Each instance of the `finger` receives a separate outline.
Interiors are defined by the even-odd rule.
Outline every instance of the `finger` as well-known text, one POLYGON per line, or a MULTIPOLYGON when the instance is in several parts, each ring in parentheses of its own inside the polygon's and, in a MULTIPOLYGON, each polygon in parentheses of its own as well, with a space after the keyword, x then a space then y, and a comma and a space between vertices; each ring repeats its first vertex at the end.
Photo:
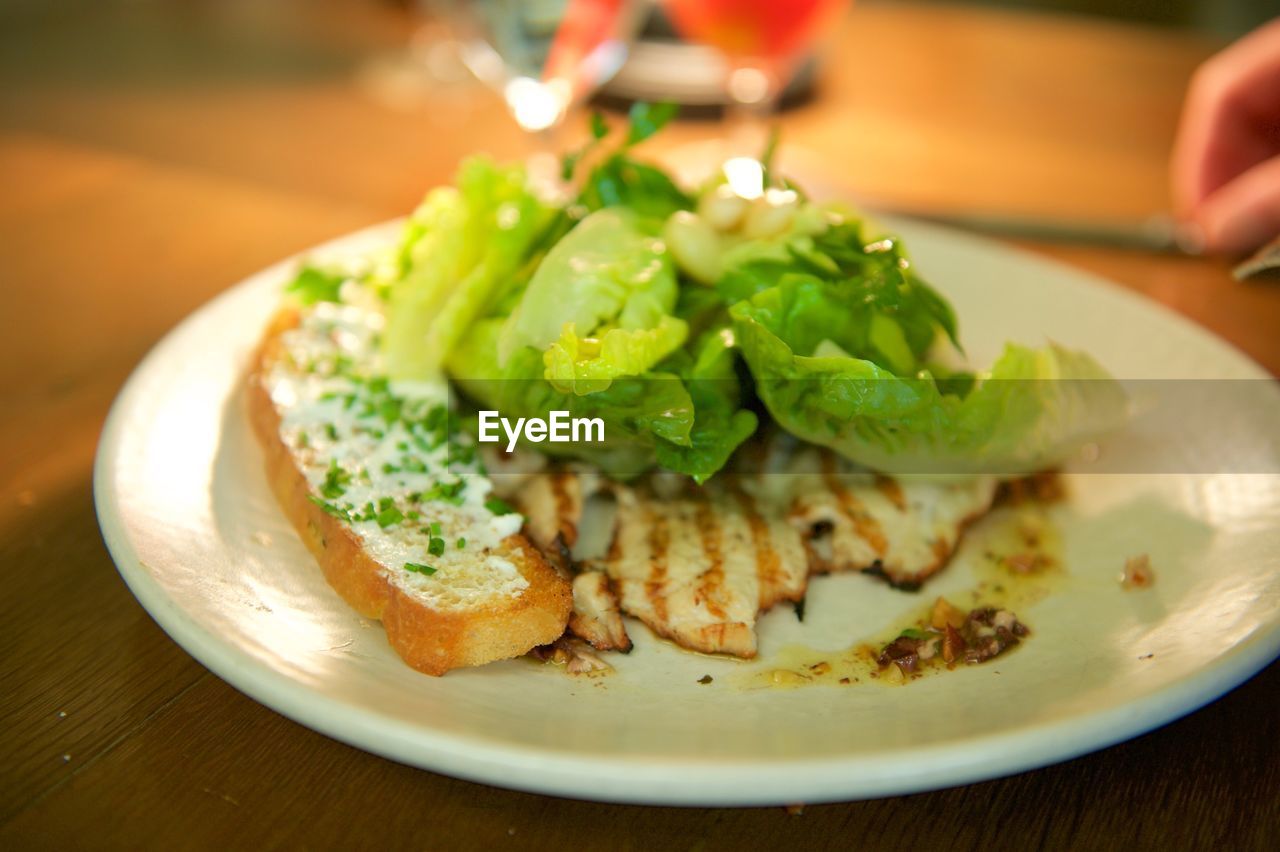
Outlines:
POLYGON ((1204 247, 1210 251, 1224 253, 1242 253, 1254 249, 1280 234, 1280 157, 1274 157, 1251 168, 1211 194, 1194 212, 1193 220, 1199 230, 1204 247))
POLYGON ((1171 180, 1176 213, 1188 217, 1202 200, 1244 171, 1280 150, 1280 106, 1275 93, 1280 90, 1280 18, 1242 39, 1201 66, 1191 81, 1180 122, 1171 163, 1171 180))

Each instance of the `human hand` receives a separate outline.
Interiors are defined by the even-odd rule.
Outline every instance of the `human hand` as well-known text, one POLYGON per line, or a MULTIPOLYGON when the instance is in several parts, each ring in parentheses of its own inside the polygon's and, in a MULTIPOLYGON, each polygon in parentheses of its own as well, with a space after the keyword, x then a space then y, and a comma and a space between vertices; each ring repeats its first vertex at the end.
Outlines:
POLYGON ((1206 252, 1241 253, 1258 247, 1280 233, 1280 19, 1276 19, 1211 58, 1195 72, 1186 98, 1172 158, 1172 188, 1176 215, 1206 252))

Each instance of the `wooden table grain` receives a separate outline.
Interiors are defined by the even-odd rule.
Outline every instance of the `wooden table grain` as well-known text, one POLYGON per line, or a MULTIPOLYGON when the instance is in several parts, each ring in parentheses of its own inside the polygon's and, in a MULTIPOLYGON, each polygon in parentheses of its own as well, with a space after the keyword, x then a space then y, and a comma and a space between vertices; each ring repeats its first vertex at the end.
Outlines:
MULTIPOLYGON (((851 804, 739 810, 613 806, 510 792, 414 770, 349 748, 286 720, 219 681, 168 639, 129 595, 100 541, 90 491, 92 458, 107 407, 129 371, 166 330, 217 292, 282 255, 408 210, 426 187, 447 180, 459 157, 479 146, 508 157, 527 150, 493 98, 466 85, 416 85, 385 70, 413 26, 407 14, 384 3, 336 2, 19 4, 0 27, 0 501, 0 569, 5 575, 0 632, 0 848, 520 847, 725 848, 765 844, 841 848, 1268 848, 1280 835, 1280 667, 1274 665, 1223 699, 1156 732, 1091 756, 1009 778, 937 792, 851 804)), ((865 198, 898 206, 1018 212, 1133 220, 1166 207, 1165 162, 1183 87, 1193 67, 1217 46, 1189 35, 1072 19, 924 5, 866 3, 835 36, 819 96, 787 117, 787 141, 815 153, 865 198)), ((1224 262, 1094 248, 1026 245, 1140 292, 1222 335, 1274 373, 1280 373, 1280 288, 1231 281, 1224 262)), ((691 123, 674 128, 667 145, 706 138, 715 128, 691 123)))

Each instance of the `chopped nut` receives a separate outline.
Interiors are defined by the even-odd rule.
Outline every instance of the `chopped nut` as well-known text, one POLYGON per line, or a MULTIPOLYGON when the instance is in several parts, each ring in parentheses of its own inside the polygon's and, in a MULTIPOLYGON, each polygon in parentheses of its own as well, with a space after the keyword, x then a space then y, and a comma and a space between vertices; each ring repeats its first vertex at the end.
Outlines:
POLYGON ((939 597, 935 602, 931 615, 930 622, 932 627, 938 630, 942 630, 949 625, 957 628, 962 625, 965 619, 965 615, 943 598, 939 597))
POLYGON ((942 651, 944 661, 949 664, 953 663, 963 655, 967 648, 964 638, 956 628, 948 623, 945 628, 942 651))

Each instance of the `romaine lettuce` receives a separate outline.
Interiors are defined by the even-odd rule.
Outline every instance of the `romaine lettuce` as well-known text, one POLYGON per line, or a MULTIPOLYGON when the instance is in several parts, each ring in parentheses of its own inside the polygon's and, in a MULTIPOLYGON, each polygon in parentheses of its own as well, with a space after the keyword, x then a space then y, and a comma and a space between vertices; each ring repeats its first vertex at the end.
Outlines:
MULTIPOLYGON (((657 445, 692 446, 695 423, 695 401, 679 374, 659 370, 615 379, 603 390, 583 395, 560 391, 544 378, 543 353, 532 347, 519 348, 501 367, 497 361, 497 342, 502 330, 502 320, 490 319, 475 323, 448 361, 448 371, 461 391, 480 405, 501 411, 504 417, 545 417, 552 410, 568 411, 572 417, 598 417, 605 421, 605 442, 597 444, 539 444, 537 449, 551 454, 568 455, 594 462, 606 472, 623 478, 636 475, 654 465, 657 445)), ((719 468, 696 467, 691 461, 689 474, 706 479, 719 468)))
POLYGON ((646 230, 639 218, 621 209, 606 209, 588 215, 551 248, 537 269, 503 329, 498 342, 499 363, 504 363, 519 349, 528 345, 542 351, 559 339, 566 325, 571 323, 578 333, 588 337, 603 327, 630 329, 655 328, 664 316, 672 313, 676 304, 677 286, 671 262, 663 242, 646 230))
POLYGON ((989 372, 963 396, 951 392, 926 371, 906 376, 857 355, 830 337, 829 302, 806 300, 814 289, 805 282, 787 280, 730 309, 739 345, 755 381, 756 391, 775 420, 789 432, 806 441, 827 446, 859 464, 884 472, 951 476, 981 473, 1026 474, 1060 463, 1082 444, 1116 426, 1124 416, 1125 396, 1117 383, 1090 357, 1053 344, 1038 350, 1010 344, 989 372))
POLYGON ((608 388, 613 380, 623 376, 640 375, 681 346, 687 337, 688 327, 684 320, 663 314, 655 327, 643 329, 610 328, 597 337, 579 337, 572 322, 565 324, 559 339, 548 347, 543 356, 546 378, 557 391, 582 395, 603 391, 608 388))
POLYGON ((399 254, 401 277, 391 286, 383 346, 389 373, 396 378, 423 378, 437 373, 470 324, 503 295, 528 257, 540 234, 552 224, 556 212, 538 199, 528 188, 523 167, 499 167, 486 158, 477 157, 464 162, 457 177, 458 189, 444 187, 432 190, 410 220, 399 254))

